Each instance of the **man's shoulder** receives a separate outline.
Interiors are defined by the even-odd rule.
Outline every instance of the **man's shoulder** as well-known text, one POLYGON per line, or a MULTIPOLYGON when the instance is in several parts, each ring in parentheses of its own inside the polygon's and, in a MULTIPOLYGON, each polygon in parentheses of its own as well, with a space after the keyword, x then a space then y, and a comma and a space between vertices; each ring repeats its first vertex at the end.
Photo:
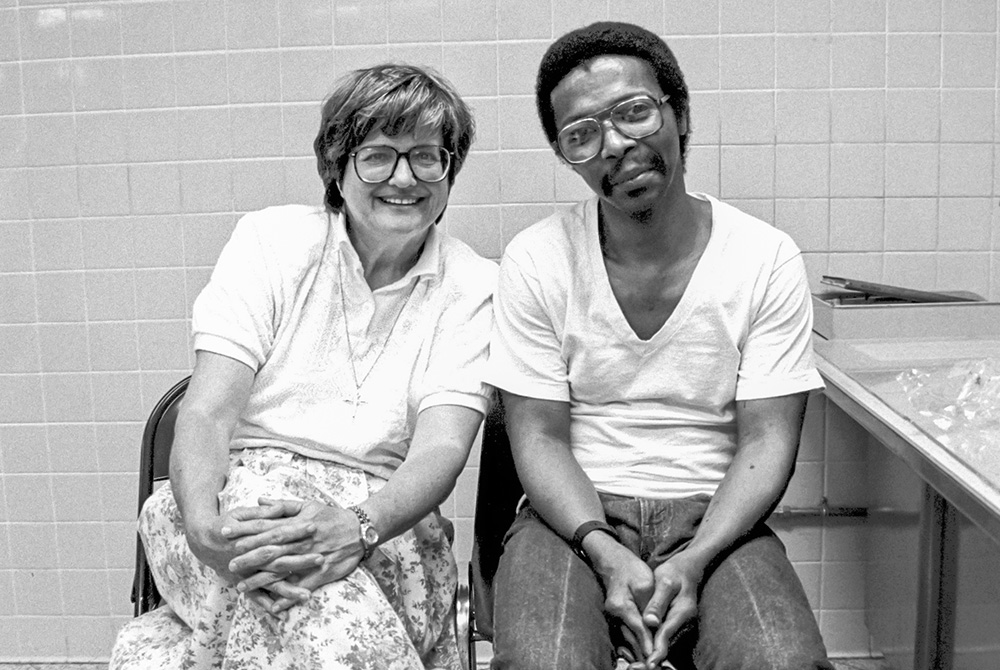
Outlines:
POLYGON ((584 233, 585 224, 592 209, 596 209, 596 200, 592 199, 561 207, 548 216, 530 225, 515 235, 507 245, 504 255, 520 257, 532 257, 541 256, 552 259, 553 252, 565 254, 572 251, 579 246, 577 242, 584 233))
POLYGON ((774 253, 793 254, 799 253, 798 247, 787 233, 767 222, 726 202, 710 198, 713 205, 713 229, 725 242, 727 248, 742 249, 744 253, 757 251, 771 257, 774 253))

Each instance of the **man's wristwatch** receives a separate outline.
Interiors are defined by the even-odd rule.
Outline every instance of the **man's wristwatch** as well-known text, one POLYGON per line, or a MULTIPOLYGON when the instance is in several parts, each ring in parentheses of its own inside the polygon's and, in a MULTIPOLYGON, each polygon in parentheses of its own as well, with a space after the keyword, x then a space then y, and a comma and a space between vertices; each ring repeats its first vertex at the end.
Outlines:
POLYGON ((356 505, 348 508, 358 517, 360 525, 360 537, 362 545, 364 551, 362 561, 366 561, 371 556, 378 544, 380 539, 378 532, 371 523, 370 519, 365 511, 356 505))
POLYGON ((584 549, 582 544, 585 537, 592 532, 597 531, 603 532, 611 536, 615 541, 620 542, 620 537, 617 531, 605 521, 592 520, 583 523, 576 530, 570 543, 573 550, 580 558, 589 563, 589 558, 584 549))

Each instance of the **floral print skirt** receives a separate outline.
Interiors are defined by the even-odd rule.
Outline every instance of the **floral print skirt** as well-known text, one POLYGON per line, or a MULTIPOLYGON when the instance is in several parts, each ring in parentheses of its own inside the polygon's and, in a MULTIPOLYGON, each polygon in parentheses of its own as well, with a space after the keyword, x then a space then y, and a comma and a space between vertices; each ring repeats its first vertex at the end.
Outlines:
MULTIPOLYGON (((430 668, 460 669, 453 623, 457 572, 451 548, 451 523, 436 513, 430 514, 409 531, 381 545, 366 562, 346 578, 318 588, 307 602, 292 606, 283 621, 269 615, 193 556, 187 544, 180 515, 168 483, 152 495, 140 513, 139 532, 164 605, 127 623, 119 633, 109 668, 219 668, 237 670, 256 668, 424 670, 430 668)), ((279 448, 248 449, 233 455, 227 485, 218 498, 223 509, 254 505, 260 496, 290 499, 314 499, 346 507, 363 501, 385 482, 357 469, 303 457, 279 448)))

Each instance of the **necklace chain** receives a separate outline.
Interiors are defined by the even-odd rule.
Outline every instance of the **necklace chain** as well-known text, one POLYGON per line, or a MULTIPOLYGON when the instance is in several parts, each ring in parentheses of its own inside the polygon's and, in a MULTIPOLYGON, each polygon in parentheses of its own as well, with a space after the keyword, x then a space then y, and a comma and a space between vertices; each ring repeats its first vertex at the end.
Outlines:
POLYGON ((340 279, 340 289, 344 327, 349 350, 350 367, 355 388, 355 397, 352 403, 355 417, 358 407, 361 403, 361 390, 382 356, 391 338, 395 328, 407 306, 410 299, 415 289, 415 285, 411 287, 402 305, 396 314, 391 326, 377 353, 373 362, 359 382, 355 364, 355 357, 350 333, 350 329, 344 284, 344 275, 343 266, 345 260, 342 255, 339 269, 340 279))

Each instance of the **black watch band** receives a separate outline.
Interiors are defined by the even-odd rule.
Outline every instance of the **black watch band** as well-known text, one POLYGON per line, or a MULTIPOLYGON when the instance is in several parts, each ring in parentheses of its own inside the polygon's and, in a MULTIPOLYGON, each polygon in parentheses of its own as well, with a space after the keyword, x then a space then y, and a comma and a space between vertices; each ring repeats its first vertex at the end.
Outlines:
POLYGON ((589 559, 583 547, 583 541, 586 536, 592 532, 597 531, 603 532, 611 536, 615 541, 620 542, 620 537, 617 531, 606 522, 597 520, 593 520, 582 523, 576 530, 570 543, 573 550, 580 558, 589 563, 589 559))

